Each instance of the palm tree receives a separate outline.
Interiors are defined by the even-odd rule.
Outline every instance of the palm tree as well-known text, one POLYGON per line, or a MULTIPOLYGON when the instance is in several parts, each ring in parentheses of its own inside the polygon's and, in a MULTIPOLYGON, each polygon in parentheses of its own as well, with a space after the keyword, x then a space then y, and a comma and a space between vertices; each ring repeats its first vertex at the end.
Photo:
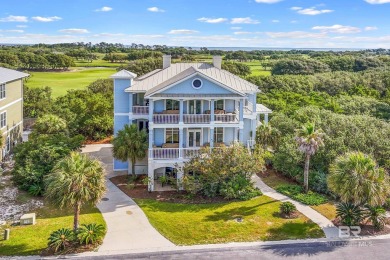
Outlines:
POLYGON ((99 161, 88 156, 77 152, 72 152, 69 156, 59 161, 55 166, 52 173, 45 178, 45 182, 47 186, 45 196, 60 208, 66 207, 70 207, 74 209, 74 231, 78 230, 80 210, 83 204, 90 204, 94 205, 100 201, 106 191, 105 180, 105 170, 99 161))
POLYGON ((323 140, 324 134, 321 129, 315 129, 315 123, 308 123, 301 128, 296 130, 296 135, 295 139, 297 142, 299 147, 298 148, 301 152, 305 154, 304 180, 304 184, 305 192, 308 192, 309 167, 311 156, 315 154, 320 147, 324 145, 323 140))
POLYGON ((130 125, 125 125, 123 129, 118 131, 117 136, 113 140, 113 156, 117 159, 122 161, 126 161, 130 160, 132 165, 131 170, 134 177, 136 176, 135 171, 135 164, 137 159, 142 159, 146 157, 148 146, 148 136, 146 131, 139 131, 136 124, 132 124, 130 125))
POLYGON ((336 194, 339 195, 342 201, 359 205, 379 206, 383 205, 390 192, 390 183, 388 175, 383 168, 378 167, 374 159, 360 152, 353 152, 337 157, 335 161, 331 164, 329 169, 328 184, 329 188, 336 194))
POLYGON ((272 127, 270 123, 266 124, 263 124, 258 127, 256 133, 256 142, 260 145, 265 149, 267 149, 270 145, 270 147, 275 148, 277 145, 279 140, 280 134, 279 130, 275 128, 272 127))

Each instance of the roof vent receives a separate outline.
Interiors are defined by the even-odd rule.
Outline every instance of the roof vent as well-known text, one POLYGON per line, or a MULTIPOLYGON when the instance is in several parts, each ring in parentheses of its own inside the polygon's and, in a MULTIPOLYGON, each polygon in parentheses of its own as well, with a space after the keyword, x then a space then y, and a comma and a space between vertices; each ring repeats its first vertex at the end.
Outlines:
POLYGON ((171 66, 171 55, 163 55, 163 69, 165 69, 171 66))
POLYGON ((213 66, 219 69, 221 69, 222 63, 222 56, 213 56, 213 66))

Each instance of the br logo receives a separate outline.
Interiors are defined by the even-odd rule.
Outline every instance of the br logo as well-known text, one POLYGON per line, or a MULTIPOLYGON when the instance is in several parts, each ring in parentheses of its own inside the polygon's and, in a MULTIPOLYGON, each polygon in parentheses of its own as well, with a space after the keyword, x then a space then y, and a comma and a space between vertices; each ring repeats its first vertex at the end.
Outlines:
POLYGON ((359 237, 361 230, 360 226, 339 226, 339 237, 342 238, 359 237))

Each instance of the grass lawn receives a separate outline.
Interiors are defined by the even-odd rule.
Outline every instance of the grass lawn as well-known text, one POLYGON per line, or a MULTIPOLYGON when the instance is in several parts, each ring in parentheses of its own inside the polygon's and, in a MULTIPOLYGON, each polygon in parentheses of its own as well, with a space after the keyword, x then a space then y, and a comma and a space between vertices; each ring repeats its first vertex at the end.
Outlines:
POLYGON ((55 97, 66 94, 67 90, 74 89, 82 89, 84 88, 94 81, 98 79, 105 79, 116 72, 115 68, 71 68, 71 71, 59 72, 31 72, 30 74, 32 75, 25 84, 29 87, 44 87, 48 86, 52 88, 52 96, 55 97))
POLYGON ((100 59, 96 60, 91 61, 93 62, 83 61, 79 61, 75 60, 75 63, 77 67, 111 67, 116 68, 122 65, 125 65, 129 63, 127 62, 119 63, 111 63, 111 62, 100 59))
POLYGON ((315 206, 310 206, 324 216, 330 220, 334 220, 336 217, 336 207, 334 203, 335 202, 330 202, 315 206))
POLYGON ((176 244, 185 245, 236 242, 250 241, 269 240, 300 239, 325 237, 320 227, 302 215, 295 219, 284 219, 279 216, 279 208, 280 202, 274 200, 266 196, 261 196, 251 200, 225 203, 203 204, 184 204, 165 202, 147 199, 136 199, 136 201, 143 210, 151 223, 160 233, 176 244), (238 217, 243 217, 243 222, 239 223, 234 219, 238 217))
POLYGON ((252 72, 250 76, 267 76, 271 75, 271 72, 267 70, 264 69, 259 61, 253 61, 251 62, 243 62, 243 64, 245 64, 249 66, 252 72))
MULTIPOLYGON (((38 210, 34 211, 37 215, 37 221, 36 225, 9 227, 11 228, 10 239, 4 242, 2 235, 0 239, 0 256, 25 255, 35 255, 40 254, 41 251, 47 247, 47 240, 51 232, 52 232, 61 228, 73 228, 73 214, 71 210, 59 210, 58 208, 50 206, 46 206, 38 210)), ((105 225, 105 222, 99 210, 94 207, 85 208, 81 211, 80 222, 81 224, 86 223, 96 223, 105 225)))

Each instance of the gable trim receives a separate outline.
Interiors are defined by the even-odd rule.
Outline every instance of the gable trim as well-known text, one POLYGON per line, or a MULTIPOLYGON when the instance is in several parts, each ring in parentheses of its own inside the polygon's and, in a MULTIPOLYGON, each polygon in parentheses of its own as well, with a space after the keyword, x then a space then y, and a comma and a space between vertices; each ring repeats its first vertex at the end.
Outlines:
POLYGON ((150 97, 156 94, 160 93, 185 81, 193 77, 198 75, 204 78, 221 87, 229 91, 239 95, 242 96, 246 96, 245 93, 243 93, 228 86, 198 71, 196 71, 196 72, 190 75, 171 84, 161 89, 155 91, 147 95, 144 96, 146 97, 150 97))

